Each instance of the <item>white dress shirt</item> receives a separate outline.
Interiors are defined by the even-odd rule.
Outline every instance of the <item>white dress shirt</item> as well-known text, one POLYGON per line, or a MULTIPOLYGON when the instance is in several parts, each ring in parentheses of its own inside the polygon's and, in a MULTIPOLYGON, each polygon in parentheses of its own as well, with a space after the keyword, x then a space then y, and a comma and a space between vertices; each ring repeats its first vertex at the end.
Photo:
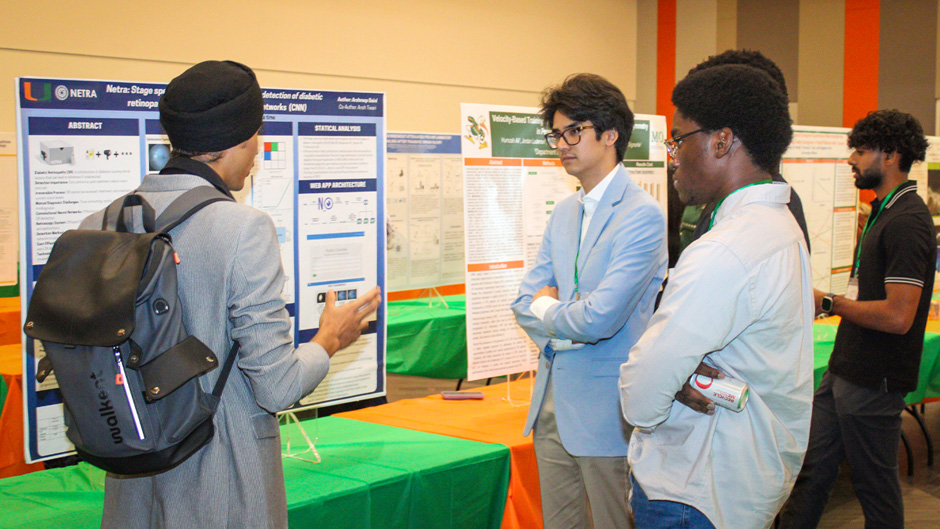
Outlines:
MULTIPOLYGON (((589 228, 592 217, 599 203, 620 165, 618 163, 609 174, 588 193, 584 193, 583 187, 579 192, 579 200, 583 207, 579 245, 583 243, 589 228)), ((530 309, 537 318, 543 320, 548 309, 561 301, 547 296, 543 296, 531 302, 530 309)), ((583 347, 583 343, 576 343, 571 340, 562 338, 552 338, 548 345, 555 351, 578 349, 583 347)))
POLYGON ((744 187, 726 198, 717 212, 713 228, 684 251, 672 273, 659 308, 643 336, 631 350, 628 362, 620 366, 621 403, 625 419, 637 427, 630 442, 630 462, 635 478, 651 500, 669 500, 691 505, 706 515, 716 527, 767 528, 786 499, 801 467, 808 440, 813 392, 813 350, 812 327, 814 305, 809 258, 802 233, 786 207, 790 192, 788 184, 775 183, 744 187), (713 416, 699 413, 673 400, 675 395, 703 359, 728 375, 750 384, 749 401, 739 414, 718 406, 713 416))

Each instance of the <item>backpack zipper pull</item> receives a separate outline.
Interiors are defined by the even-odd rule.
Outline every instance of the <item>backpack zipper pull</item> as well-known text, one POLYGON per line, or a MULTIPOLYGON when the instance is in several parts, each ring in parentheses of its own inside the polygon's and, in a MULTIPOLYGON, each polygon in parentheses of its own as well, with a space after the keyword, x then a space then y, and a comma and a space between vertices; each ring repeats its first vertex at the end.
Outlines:
POLYGON ((121 356, 120 346, 113 346, 112 351, 114 355, 118 371, 115 381, 116 385, 122 385, 135 426, 140 441, 145 440, 145 435, 139 418, 138 411, 134 402, 129 385, 126 379, 126 374, 121 356))

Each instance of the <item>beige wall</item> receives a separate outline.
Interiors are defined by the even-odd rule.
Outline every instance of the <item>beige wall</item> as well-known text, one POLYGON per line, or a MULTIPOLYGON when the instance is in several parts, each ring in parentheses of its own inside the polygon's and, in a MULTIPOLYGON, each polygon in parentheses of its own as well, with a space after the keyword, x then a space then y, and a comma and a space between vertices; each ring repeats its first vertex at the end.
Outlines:
POLYGON ((602 74, 620 87, 628 99, 636 100, 636 0, 603 0, 574 4, 559 0, 498 1, 424 0, 393 2, 378 0, 347 0, 340 2, 297 0, 164 1, 157 4, 95 0, 76 2, 33 0, 29 2, 9 2, 0 21, 0 130, 14 130, 14 77, 37 76, 166 82, 190 65, 205 59, 234 59, 255 68, 262 86, 387 92, 388 130, 453 131, 459 127, 459 102, 536 106, 541 90, 575 72, 587 71, 602 74))
POLYGON ((776 63, 784 76, 790 102, 798 101, 798 32, 791 29, 799 26, 799 3, 791 0, 737 0, 737 46, 742 49, 758 49, 767 57, 776 63))
POLYGON ((676 82, 686 77, 688 71, 708 57, 718 52, 718 12, 719 4, 718 0, 676 0, 676 82))
POLYGON ((636 61, 637 65, 636 80, 636 99, 635 106, 631 108, 637 113, 656 114, 656 103, 657 97, 656 90, 658 42, 658 0, 637 0, 637 54, 636 61))
POLYGON ((897 108, 909 113, 918 119, 928 134, 932 134, 935 129, 935 114, 936 72, 928 66, 936 64, 937 20, 938 0, 881 0, 879 65, 878 63, 878 108, 897 108))
POLYGON ((725 50, 737 48, 737 42, 738 38, 737 34, 738 0, 718 0, 717 7, 717 52, 719 53, 725 50))
MULTIPOLYGON (((166 0, 158 5, 94 0, 79 2, 37 0, 6 3, 0 23, 0 131, 14 131, 14 78, 21 75, 166 82, 194 62, 209 58, 232 58, 256 68, 263 86, 387 92, 388 130, 454 131, 459 127, 458 106, 461 101, 536 106, 540 90, 574 72, 593 71, 613 80, 642 113, 655 111, 656 45, 656 0, 603 0, 573 3, 561 0, 521 0, 513 1, 415 0, 400 3, 375 0, 271 0, 264 2, 242 0, 189 2, 166 0)), ((798 124, 841 126, 844 0, 799 0, 797 83, 791 89, 799 103, 798 124)), ((741 44, 735 25, 741 14, 738 0, 677 0, 676 79, 682 79, 690 68, 710 55, 741 44)), ((935 69, 937 95, 940 99, 940 51, 935 69)))
POLYGON ((799 23, 798 82, 799 106, 797 124, 841 127, 843 123, 843 82, 845 11, 844 0, 802 0, 800 4, 799 23))

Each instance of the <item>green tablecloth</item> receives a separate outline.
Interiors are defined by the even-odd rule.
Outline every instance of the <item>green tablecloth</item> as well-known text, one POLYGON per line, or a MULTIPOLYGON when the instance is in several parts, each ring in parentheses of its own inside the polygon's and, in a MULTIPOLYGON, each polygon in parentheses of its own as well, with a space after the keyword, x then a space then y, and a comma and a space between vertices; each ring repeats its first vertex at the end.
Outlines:
POLYGON ((438 299, 434 301, 436 307, 429 307, 429 299, 388 302, 387 333, 387 371, 392 373, 433 378, 456 379, 467 378, 466 305, 465 295, 444 296, 449 308, 444 308, 438 299))
MULTIPOLYGON (((907 395, 906 400, 907 404, 917 404, 925 400, 940 399, 940 334, 925 332, 924 346, 920 368, 918 388, 907 395)), ((837 329, 837 325, 823 324, 814 324, 814 387, 818 387, 822 377, 827 368, 829 359, 832 353, 837 329)))
MULTIPOLYGON (((284 467, 290 527, 324 529, 499 528, 507 496, 511 453, 505 445, 482 443, 341 418, 328 417, 303 423, 308 435, 318 437, 317 447, 323 462, 318 464, 284 458, 284 467)), ((100 524, 104 490, 104 472, 83 463, 77 466, 48 470, 0 480, 0 528, 97 528, 100 524)), ((291 426, 292 443, 297 443, 301 438, 295 426, 291 426)))
MULTIPOLYGON (((466 308, 465 295, 444 297, 450 308, 437 307, 429 308, 427 299, 388 303, 388 333, 387 370, 391 373, 439 378, 466 378, 467 363, 466 324, 466 308)), ((926 333, 918 388, 906 396, 909 404, 940 399, 940 333, 926 333)), ((824 324, 814 324, 814 381, 817 388, 827 367, 832 352, 837 326, 824 324)))

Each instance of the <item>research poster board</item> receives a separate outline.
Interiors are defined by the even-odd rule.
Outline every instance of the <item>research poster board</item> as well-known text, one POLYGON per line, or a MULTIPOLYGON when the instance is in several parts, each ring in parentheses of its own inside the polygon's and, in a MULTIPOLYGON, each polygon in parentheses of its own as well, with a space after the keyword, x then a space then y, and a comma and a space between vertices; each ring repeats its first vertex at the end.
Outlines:
MULTIPOLYGON (((927 135, 928 145, 925 161, 913 164, 908 177, 917 182, 917 191, 926 204, 934 220, 935 230, 940 223, 940 137, 927 135)), ((934 291, 940 291, 940 271, 938 271, 934 283, 934 291)))
MULTIPOLYGON (((250 185, 235 197, 270 214, 276 227, 287 282, 283 292, 297 343, 307 342, 315 335, 328 288, 336 291, 341 304, 378 285, 385 291, 384 165, 385 161, 385 94, 265 88, 263 92, 265 109, 258 154, 250 185)), ((78 226, 82 219, 138 186, 144 173, 159 171, 170 157, 169 141, 160 127, 157 105, 165 84, 63 79, 20 78, 16 81, 20 205, 21 304, 25 315, 29 297, 56 238, 64 231, 78 226)), ((385 306, 356 343, 333 356, 328 377, 297 407, 316 407, 385 395, 385 306)), ((24 431, 27 461, 42 461, 72 452, 65 434, 61 399, 54 376, 39 384, 35 380, 36 366, 43 353, 39 342, 24 337, 24 431)))
POLYGON ((940 137, 928 136, 928 147, 925 162, 913 164, 909 174, 910 178, 917 181, 918 187, 918 192, 926 203, 931 214, 934 218, 935 225, 940 224, 940 137))
POLYGON ((858 192, 851 168, 847 163, 850 150, 847 145, 847 135, 850 129, 826 127, 793 126, 793 139, 782 160, 781 173, 800 196, 810 239, 814 288, 824 291, 845 294, 853 262, 856 241, 858 192))
POLYGON ((665 214, 668 210, 667 200, 669 184, 666 167, 667 159, 667 154, 664 143, 667 135, 665 116, 637 114, 635 118, 634 126, 624 159, 623 164, 628 170, 632 180, 652 195, 662 207, 665 214))
POLYGON ((460 148, 460 135, 449 134, 390 132, 387 135, 387 156, 386 160, 388 285, 390 291, 434 288, 445 285, 463 283, 464 276, 463 165, 460 148))
POLYGON ((10 132, 0 132, 0 287, 17 285, 18 232, 17 223, 17 186, 16 147, 15 133, 10 132))
MULTIPOLYGON (((545 143, 544 134, 548 132, 535 108, 462 103, 461 110, 466 260, 468 379, 472 380, 532 370, 537 366, 538 348, 516 323, 510 308, 526 270, 533 266, 549 218, 556 203, 577 190, 577 180, 566 173, 553 149, 545 143)), ((660 116, 637 115, 625 162, 633 180, 653 193, 666 210, 666 152, 661 140, 665 137, 665 119, 660 116)))

